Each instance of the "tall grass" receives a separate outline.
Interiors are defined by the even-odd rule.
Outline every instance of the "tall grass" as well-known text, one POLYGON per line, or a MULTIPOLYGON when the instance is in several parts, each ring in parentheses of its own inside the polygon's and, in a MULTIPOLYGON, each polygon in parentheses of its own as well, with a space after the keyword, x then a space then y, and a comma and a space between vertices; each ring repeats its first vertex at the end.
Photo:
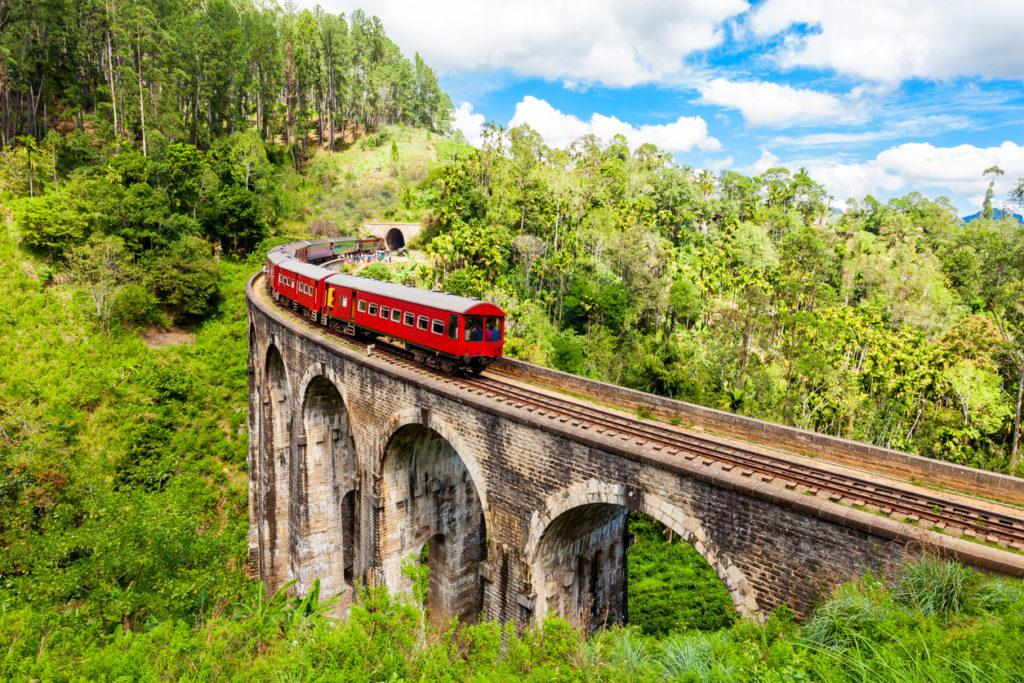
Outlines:
POLYGON ((918 610, 925 615, 935 615, 946 618, 975 610, 979 607, 978 575, 971 569, 954 561, 928 555, 902 566, 892 596, 898 603, 918 610))

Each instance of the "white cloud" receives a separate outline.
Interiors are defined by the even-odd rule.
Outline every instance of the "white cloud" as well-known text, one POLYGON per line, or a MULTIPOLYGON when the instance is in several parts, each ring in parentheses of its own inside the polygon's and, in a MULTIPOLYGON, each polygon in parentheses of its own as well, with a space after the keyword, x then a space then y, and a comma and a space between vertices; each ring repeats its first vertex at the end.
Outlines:
POLYGON ((989 180, 981 174, 994 164, 1006 172, 995 183, 995 206, 1001 206, 1014 183, 1024 175, 1024 146, 1008 141, 996 147, 981 148, 969 144, 952 147, 936 147, 927 143, 907 143, 884 150, 873 159, 859 163, 844 163, 829 159, 793 160, 783 163, 767 150, 763 150, 761 159, 744 171, 754 176, 772 166, 785 166, 791 169, 806 167, 811 177, 825 186, 830 194, 841 200, 851 197, 859 199, 868 194, 885 197, 917 190, 930 194, 946 194, 963 213, 971 213, 980 207, 989 180))
MULTIPOLYGON (((347 0, 318 0, 327 11, 349 13, 357 7, 381 19, 389 36, 407 53, 419 52, 430 66, 442 72, 509 69, 522 76, 533 76, 579 84, 603 84, 614 88, 666 81, 679 73, 685 56, 720 45, 725 37, 720 24, 748 9, 747 0, 683 0, 672 2, 607 0, 449 0, 443 3, 415 3, 404 0, 365 0, 356 5, 347 0)), ((312 5, 315 0, 301 0, 303 5, 312 5)))
POLYGON ((775 168, 781 165, 778 157, 766 149, 761 149, 761 154, 758 160, 752 164, 738 171, 746 175, 753 176, 758 175, 771 168, 775 168))
POLYGON ((967 128, 971 126, 971 120, 964 116, 942 115, 928 116, 887 120, 881 129, 857 132, 834 132, 816 133, 797 136, 782 135, 774 137, 771 142, 773 146, 790 145, 803 147, 826 146, 850 146, 898 138, 917 137, 925 137, 967 128))
POLYGON ((869 194, 875 195, 897 193, 905 188, 907 183, 904 178, 872 162, 856 164, 830 163, 826 162, 806 164, 807 172, 814 180, 822 184, 826 190, 844 205, 847 198, 860 199, 869 194))
POLYGON ((697 86, 701 96, 701 102, 739 110, 749 125, 760 126, 771 126, 790 123, 827 120, 851 120, 857 117, 857 107, 855 103, 843 100, 831 94, 763 81, 730 81, 723 78, 718 78, 697 86))
POLYGON ((1024 22, 1024 4, 1018 0, 974 0, 970 2, 934 0, 767 0, 752 12, 747 23, 756 35, 765 37, 783 34, 782 49, 776 56, 782 66, 831 68, 838 72, 882 82, 895 83, 911 78, 943 80, 965 75, 1019 80, 1024 72, 1024 42, 1020 38, 1024 22))
POLYGON ((485 115, 478 113, 474 113, 472 104, 468 102, 462 102, 454 112, 453 121, 453 127, 462 132, 467 141, 472 145, 478 147, 481 142, 482 129, 485 122, 485 115))
POLYGON ((1008 141, 997 147, 981 148, 966 144, 953 147, 935 147, 928 143, 907 143, 884 151, 876 157, 875 163, 898 174, 916 187, 949 187, 954 193, 965 195, 971 193, 983 195, 989 181, 981 175, 984 170, 994 165, 998 166, 1006 173, 996 183, 995 190, 997 198, 1006 196, 1013 182, 1024 175, 1024 146, 1008 141))
POLYGON ((554 147, 564 147, 583 136, 591 133, 606 142, 618 134, 624 135, 632 148, 650 142, 665 151, 674 153, 688 151, 695 148, 708 151, 718 150, 722 146, 717 139, 708 135, 707 124, 700 116, 680 117, 673 123, 657 125, 643 125, 636 127, 613 116, 609 117, 595 112, 588 122, 556 109, 546 101, 527 95, 516 107, 514 116, 509 122, 509 128, 526 123, 541 135, 547 144, 554 147))

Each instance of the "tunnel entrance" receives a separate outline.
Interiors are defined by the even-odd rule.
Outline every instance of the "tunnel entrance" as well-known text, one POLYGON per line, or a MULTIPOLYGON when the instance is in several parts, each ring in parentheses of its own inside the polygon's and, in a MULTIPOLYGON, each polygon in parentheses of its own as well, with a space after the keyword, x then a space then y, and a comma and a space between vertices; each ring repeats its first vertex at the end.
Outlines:
POLYGON ((386 233, 385 240, 386 247, 390 251, 396 251, 405 247, 405 239, 403 233, 397 228, 392 228, 386 233))
POLYGON ((435 431, 419 425, 409 425, 397 431, 386 449, 381 484, 382 509, 379 524, 380 557, 387 585, 395 592, 413 593, 413 577, 402 571, 402 564, 417 560, 426 544, 428 575, 426 603, 432 618, 444 621, 456 615, 461 621, 474 621, 483 607, 483 584, 479 575, 479 564, 486 559, 486 534, 483 511, 475 484, 460 456, 448 442, 435 431))

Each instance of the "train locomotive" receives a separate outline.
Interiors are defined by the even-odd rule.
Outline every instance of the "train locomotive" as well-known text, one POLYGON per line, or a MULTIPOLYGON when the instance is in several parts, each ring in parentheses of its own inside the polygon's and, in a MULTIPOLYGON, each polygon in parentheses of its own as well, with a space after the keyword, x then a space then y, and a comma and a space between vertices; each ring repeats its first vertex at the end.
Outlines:
POLYGON ((284 302, 318 324, 351 336, 378 336, 402 342, 418 362, 449 372, 463 371, 477 374, 503 353, 505 313, 498 306, 479 300, 336 272, 318 265, 350 254, 384 248, 380 238, 335 238, 293 242, 268 251, 264 271, 268 289, 275 302, 284 302))

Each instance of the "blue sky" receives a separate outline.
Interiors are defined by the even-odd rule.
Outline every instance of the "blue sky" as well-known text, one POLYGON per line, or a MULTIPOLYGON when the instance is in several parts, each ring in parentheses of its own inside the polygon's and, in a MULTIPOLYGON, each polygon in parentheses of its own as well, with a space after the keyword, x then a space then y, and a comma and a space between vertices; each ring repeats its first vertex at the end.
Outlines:
POLYGON ((360 4, 340 0, 320 0, 325 10, 348 14, 357 7, 380 17, 388 34, 408 56, 418 51, 437 72, 457 108, 455 123, 472 142, 485 121, 506 126, 528 123, 552 145, 563 146, 590 132, 606 140, 620 132, 635 146, 648 141, 673 154, 677 163, 717 171, 727 169, 753 175, 773 166, 804 167, 835 196, 834 205, 869 194, 882 199, 918 191, 930 197, 946 195, 964 215, 979 209, 988 182, 982 171, 996 164, 1007 173, 996 184, 996 205, 1002 205, 1011 185, 1024 176, 1024 0, 678 0, 659 2, 607 0, 456 0, 417 4, 402 0, 369 0, 360 4))

